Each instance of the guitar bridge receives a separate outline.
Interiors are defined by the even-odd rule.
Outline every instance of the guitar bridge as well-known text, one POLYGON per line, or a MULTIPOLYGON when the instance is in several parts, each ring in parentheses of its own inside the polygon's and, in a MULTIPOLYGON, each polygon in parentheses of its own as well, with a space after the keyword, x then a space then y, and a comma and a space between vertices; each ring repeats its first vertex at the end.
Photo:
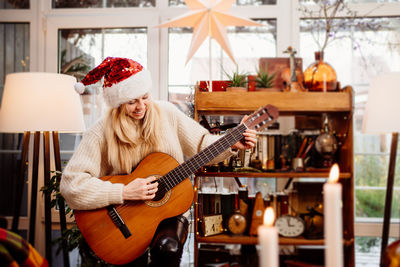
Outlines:
POLYGON ((126 224, 125 224, 123 220, 114 206, 109 206, 107 207, 108 213, 113 222, 119 229, 125 238, 129 238, 132 235, 126 224))

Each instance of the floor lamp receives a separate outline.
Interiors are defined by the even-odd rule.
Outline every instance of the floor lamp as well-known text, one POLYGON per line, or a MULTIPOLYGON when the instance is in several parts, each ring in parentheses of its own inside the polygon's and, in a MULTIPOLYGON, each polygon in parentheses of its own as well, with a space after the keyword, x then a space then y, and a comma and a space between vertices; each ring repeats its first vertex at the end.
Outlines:
MULTIPOLYGON (((51 150, 54 154, 55 167, 57 171, 61 171, 60 150, 58 132, 80 132, 85 131, 82 108, 79 95, 74 91, 75 78, 67 75, 52 73, 43 73, 27 72, 25 73, 13 73, 6 76, 5 84, 0 111, 0 132, 15 133, 24 131, 24 136, 21 155, 21 164, 18 174, 16 201, 12 226, 12 230, 18 230, 20 210, 29 149, 30 136, 33 132, 33 153, 32 170, 31 199, 29 218, 29 242, 34 245, 35 241, 36 213, 37 207, 39 167, 40 159, 40 144, 43 146, 44 186, 50 182, 51 150), (50 147, 52 138, 53 151, 50 147)), ((50 194, 45 194, 44 198, 45 210, 45 256, 51 266, 52 261, 51 234, 51 209, 50 204, 51 198, 50 194)), ((61 232, 66 229, 66 224, 64 203, 58 203, 60 210, 60 220, 61 232)), ((69 266, 69 257, 65 245, 63 249, 64 266, 69 266)))
POLYGON ((391 73, 378 76, 372 80, 369 92, 363 123, 363 132, 377 134, 391 133, 392 135, 390 154, 386 193, 383 226, 381 252, 381 267, 383 264, 383 257, 388 241, 390 224, 391 212, 396 160, 398 139, 400 130, 400 106, 399 102, 400 96, 400 72, 395 73, 391 73))

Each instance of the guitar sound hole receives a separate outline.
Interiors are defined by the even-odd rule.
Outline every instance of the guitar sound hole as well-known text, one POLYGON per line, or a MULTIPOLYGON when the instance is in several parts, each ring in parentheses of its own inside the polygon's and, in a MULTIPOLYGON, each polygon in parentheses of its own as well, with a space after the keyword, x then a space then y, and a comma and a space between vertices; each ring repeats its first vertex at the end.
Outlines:
POLYGON ((158 201, 162 199, 165 195, 166 192, 157 191, 155 197, 151 200, 154 201, 158 201))

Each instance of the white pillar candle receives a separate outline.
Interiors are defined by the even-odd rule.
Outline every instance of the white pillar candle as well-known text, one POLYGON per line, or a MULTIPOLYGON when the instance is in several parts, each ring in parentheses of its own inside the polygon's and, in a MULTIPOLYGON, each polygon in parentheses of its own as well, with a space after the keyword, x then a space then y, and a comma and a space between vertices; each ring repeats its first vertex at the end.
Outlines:
POLYGON ((343 241, 342 218, 342 209, 341 205, 342 201, 342 185, 337 182, 339 178, 339 168, 337 164, 334 164, 331 169, 328 182, 324 184, 323 188, 324 200, 324 227, 325 249, 325 267, 343 267, 343 241))
POLYGON ((259 243, 261 247, 260 252, 260 267, 279 267, 279 261, 278 238, 278 234, 277 230, 273 225, 275 217, 273 209, 269 206, 264 213, 264 224, 258 227, 258 237, 259 243))

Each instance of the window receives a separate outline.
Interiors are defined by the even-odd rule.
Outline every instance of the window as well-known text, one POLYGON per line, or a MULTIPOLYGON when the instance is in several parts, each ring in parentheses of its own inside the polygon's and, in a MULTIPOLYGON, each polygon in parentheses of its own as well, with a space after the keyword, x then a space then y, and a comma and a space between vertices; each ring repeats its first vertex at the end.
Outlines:
MULTIPOLYGON (((380 237, 382 232, 374 229, 379 229, 383 219, 390 144, 390 135, 368 135, 361 133, 361 128, 365 106, 367 100, 370 80, 373 76, 387 72, 400 71, 400 54, 399 17, 382 17, 362 18, 354 20, 338 19, 335 23, 353 26, 340 29, 331 36, 333 40, 326 49, 324 60, 330 64, 336 71, 338 79, 342 87, 348 85, 353 87, 355 99, 354 120, 354 140, 355 198, 356 244, 356 259, 357 267, 367 263, 372 264, 379 264, 379 258, 381 241, 380 237)), ((305 68, 315 60, 313 53, 319 49, 316 43, 317 37, 321 32, 316 31, 316 26, 324 21, 304 19, 300 23, 300 52, 305 68)), ((398 208, 400 201, 400 171, 398 158, 397 163, 391 215, 392 223, 399 223, 400 213, 398 208)))
MULTIPOLYGON (((147 28, 118 28, 114 29, 59 29, 59 72, 75 76, 80 81, 90 70, 98 65, 108 56, 133 58, 139 62, 145 67, 147 67, 147 28)), ((86 126, 89 127, 102 115, 105 107, 99 94, 103 88, 98 83, 97 85, 88 87, 82 97, 86 126)))
MULTIPOLYGON (((260 57, 272 57, 276 56, 276 20, 272 19, 268 20, 257 20, 266 27, 227 27, 228 36, 232 51, 237 64, 236 66, 225 53, 216 41, 212 39, 211 58, 212 80, 221 80, 228 79, 226 73, 230 74, 238 67, 240 72, 255 73, 258 66, 258 61, 260 57)), ((206 80, 210 80, 209 74, 210 62, 209 57, 210 53, 209 44, 209 39, 207 38, 195 54, 185 66, 185 64, 192 36, 192 30, 189 28, 171 28, 169 31, 169 70, 168 83, 169 101, 176 103, 180 103, 185 102, 193 91, 194 86, 197 81, 206 80)))
MULTIPOLYGON (((394 17, 390 18, 366 18, 355 21, 355 25, 369 25, 368 31, 353 27, 335 33, 337 38, 326 48, 324 60, 336 69, 338 79, 342 86, 352 85, 355 92, 355 109, 354 113, 355 131, 354 137, 355 151, 355 174, 356 218, 382 218, 387 176, 390 138, 383 136, 377 136, 365 135, 361 133, 361 127, 365 105, 367 98, 370 78, 381 73, 391 71, 400 71, 400 54, 398 49, 400 45, 400 39, 398 35, 400 18, 394 17)), ((301 54, 307 66, 313 61, 312 52, 318 50, 311 33, 315 34, 312 24, 317 26, 318 22, 307 20, 302 20, 300 34, 301 54)), ((396 185, 393 202, 398 204, 400 200, 398 192, 400 183, 400 173, 397 172, 396 185)), ((393 208, 392 218, 399 218, 399 212, 397 208, 393 208)))
MULTIPOLYGON (((2 96, 6 75, 14 72, 29 71, 29 44, 30 40, 29 23, 0 23, 0 101, 2 96)), ((0 203, 10 203, 10 205, 0 205, 0 215, 12 215, 14 208, 17 176, 17 171, 20 166, 20 156, 22 144, 22 134, 11 133, 0 134, 0 169, 1 173, 0 186, 1 191, 0 196, 0 203)), ((21 210, 24 217, 27 213, 26 195, 22 202, 23 206, 21 210)))
MULTIPOLYGON (((345 3, 351 3, 349 4, 357 3, 355 4, 372 3, 380 3, 384 2, 385 3, 389 3, 400 2, 399 0, 344 0, 345 3)), ((304 4, 314 4, 319 1, 311 0, 298 0, 304 4)))
POLYGON ((385 2, 389 3, 400 2, 399 0, 346 0, 350 3, 380 3, 385 2))
POLYGON ((0 3, 0 9, 29 9, 30 7, 30 1, 28 0, 10 1, 11 0, 1 0, 0 3))
POLYGON ((126 1, 122 0, 105 0, 107 1, 101 0, 85 1, 73 0, 52 0, 52 7, 55 8, 105 8, 128 7, 155 7, 155 0, 130 0, 126 1))
MULTIPOLYGON (((277 1, 278 0, 237 0, 236 3, 236 5, 241 6, 245 6, 245 5, 249 6, 268 5, 275 5, 277 1)), ((184 1, 182 0, 169 0, 169 6, 181 6, 185 5, 184 1)))

